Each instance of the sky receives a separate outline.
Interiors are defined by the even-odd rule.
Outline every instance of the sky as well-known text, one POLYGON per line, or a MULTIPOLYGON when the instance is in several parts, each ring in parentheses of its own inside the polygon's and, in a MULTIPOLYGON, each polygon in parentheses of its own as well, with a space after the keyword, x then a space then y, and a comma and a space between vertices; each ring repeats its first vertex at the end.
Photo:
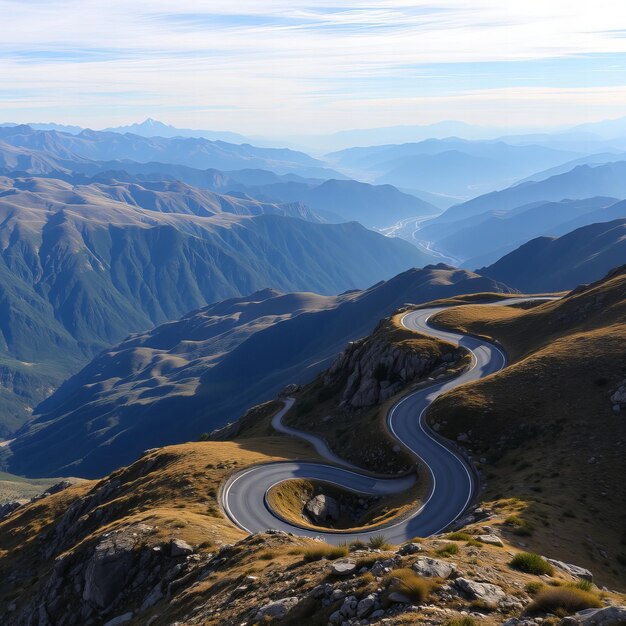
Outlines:
POLYGON ((3 33, 0 43, 0 121, 69 123, 98 128, 135 122, 152 117, 180 127, 235 131, 247 134, 283 135, 333 132, 344 129, 426 124, 452 119, 480 125, 508 127, 560 127, 626 115, 626 0, 434 0, 427 2, 392 0, 318 0, 314 3, 301 0, 177 0, 0 0, 3 33))

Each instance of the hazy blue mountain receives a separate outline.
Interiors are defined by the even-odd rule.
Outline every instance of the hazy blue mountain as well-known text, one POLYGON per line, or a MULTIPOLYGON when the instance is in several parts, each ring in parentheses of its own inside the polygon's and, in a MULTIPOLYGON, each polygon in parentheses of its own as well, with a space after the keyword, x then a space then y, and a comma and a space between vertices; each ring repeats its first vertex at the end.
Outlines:
POLYGON ((102 353, 37 409, 35 418, 11 446, 10 470, 19 474, 53 475, 71 469, 71 475, 99 476, 137 457, 145 448, 192 439, 239 416, 248 407, 273 397, 288 382, 304 382, 326 367, 347 342, 370 333, 380 319, 406 302, 419 303, 465 293, 509 291, 504 285, 466 271, 438 265, 408 271, 364 291, 354 291, 330 298, 311 294, 280 294, 267 290, 245 298, 230 300, 196 311, 179 320, 132 337, 102 353))
POLYGON ((387 227, 404 218, 438 214, 439 210, 431 204, 412 195, 403 193, 391 185, 372 185, 352 180, 336 180, 332 179, 320 183, 284 182, 248 188, 247 190, 252 196, 286 202, 299 201, 328 217, 331 221, 342 220, 355 220, 371 227, 387 227))
POLYGON ((501 191, 492 192, 452 207, 435 219, 438 224, 451 222, 490 211, 507 211, 530 203, 542 201, 559 201, 563 199, 581 199, 599 196, 626 198, 626 160, 593 167, 586 165, 578 166, 566 173, 551 177, 543 181, 522 183, 501 191))
POLYGON ((437 240, 437 247, 458 258, 466 259, 479 256, 489 255, 493 262, 505 253, 538 236, 556 236, 572 230, 565 225, 576 219, 581 220, 580 226, 597 221, 597 211, 615 204, 618 211, 623 209, 616 198, 597 197, 583 200, 564 200, 557 202, 543 202, 522 206, 507 212, 494 211, 454 223, 454 232, 437 240))
MULTIPOLYGON (((78 134, 84 130, 84 128, 76 125, 67 125, 55 123, 28 123, 27 125, 34 129, 46 131, 51 130, 73 134, 78 134)), ((0 127, 15 127, 23 124, 11 123, 0 123, 0 127)))
POLYGON ((244 136, 237 133, 225 131, 197 130, 174 127, 148 117, 144 122, 122 126, 105 128, 103 132, 129 133, 146 137, 191 137, 202 138, 214 141, 222 141, 239 144, 246 143, 249 141, 244 136))
POLYGON ((530 293, 535 292, 556 291, 572 289, 580 284, 592 282, 601 278, 613 268, 626 263, 626 217, 609 222, 587 225, 558 238, 540 237, 532 240, 507 255, 492 265, 479 269, 478 273, 500 281, 504 281, 522 291, 530 293))
POLYGON ((385 183, 404 188, 423 189, 427 191, 454 196, 473 197, 494 189, 505 187, 543 167, 552 167, 571 160, 580 155, 574 152, 558 150, 543 146, 512 146, 503 142, 487 141, 469 141, 453 137, 445 139, 429 139, 422 142, 349 149, 327 155, 329 163, 349 174, 362 176, 380 183, 385 183))
POLYGON ((156 161, 178 164, 200 169, 213 168, 223 170, 254 168, 268 169, 280 174, 295 173, 309 177, 329 178, 342 176, 325 167, 324 163, 303 153, 283 148, 261 148, 246 144, 238 145, 221 141, 211 141, 201 138, 175 137, 171 138, 153 137, 86 130, 77 135, 52 131, 38 131, 24 125, 0 128, 0 140, 15 146, 36 150, 43 150, 60 159, 75 160, 79 157, 99 161, 122 160, 126 159, 142 162, 156 161))
POLYGON ((66 377, 103 348, 134 332, 146 329, 211 302, 272 286, 285 291, 314 290, 323 294, 336 293, 394 275, 407 267, 425 265, 431 258, 404 241, 384 237, 355 223, 321 224, 286 216, 309 210, 299 205, 277 206, 204 192, 179 183, 157 183, 152 188, 128 183, 75 185, 53 178, 0 178, 0 362, 7 401, 0 405, 0 436, 6 435, 28 417, 30 409, 66 377))
POLYGON ((439 212, 433 205, 412 195, 404 193, 389 185, 376 186, 349 180, 323 180, 302 177, 292 173, 280 175, 267 170, 251 169, 224 171, 213 169, 201 170, 182 165, 155 162, 141 163, 127 160, 95 161, 85 159, 74 161, 56 158, 48 152, 15 147, 0 141, 0 174, 4 169, 8 174, 13 170, 40 175, 53 176, 74 184, 88 184, 92 182, 127 182, 141 185, 180 181, 199 188, 239 197, 257 198, 266 203, 290 203, 297 208, 297 216, 318 222, 321 216, 327 221, 337 222, 357 220, 369 227, 386 227, 403 218, 435 214, 439 212), (308 205, 311 209, 303 210, 302 204, 308 205))
POLYGON ((553 176, 565 173, 580 165, 586 165, 595 166, 618 161, 626 161, 626 153, 622 152, 604 152, 602 153, 594 154, 569 161, 561 165, 532 174, 525 179, 519 182, 535 181, 536 182, 544 180, 553 176))

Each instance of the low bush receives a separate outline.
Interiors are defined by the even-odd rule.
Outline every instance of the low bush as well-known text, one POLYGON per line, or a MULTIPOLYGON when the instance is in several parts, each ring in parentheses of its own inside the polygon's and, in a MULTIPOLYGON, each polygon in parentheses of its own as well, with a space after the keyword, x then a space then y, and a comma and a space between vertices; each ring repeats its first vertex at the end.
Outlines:
POLYGON ((465 617, 459 618, 448 621, 445 624, 445 626, 477 626, 477 622, 472 618, 467 616, 465 617))
POLYGON ((362 550, 366 549, 368 545, 364 542, 360 540, 355 540, 351 542, 350 541, 349 547, 351 551, 362 550))
POLYGON ((453 543, 450 543, 437 550, 436 554, 442 557, 449 557, 458 553, 459 549, 457 545, 453 543))
POLYGON ((534 596, 545 587, 541 582, 537 581, 531 581, 525 585, 525 590, 529 595, 534 596))
POLYGON ((561 616, 577 612, 589 608, 597 608, 603 606, 598 596, 594 593, 577 588, 573 587, 547 588, 539 592, 527 610, 530 614, 537 613, 552 613, 561 616))
POLYGON ((461 532, 454 532, 447 535, 446 539, 454 541, 468 541, 472 539, 472 536, 467 533, 461 532))
POLYGON ((390 572, 385 578, 382 585, 387 588, 389 592, 397 592, 403 594, 413 602, 419 604, 425 602, 432 588, 432 584, 419 576, 410 568, 403 568, 390 572))
POLYGON ((319 545, 310 546, 303 551, 304 560, 307 562, 317 561, 322 559, 333 560, 347 556, 349 551, 346 545, 337 545, 337 546, 324 543, 320 543, 319 545))
POLYGON ((539 555, 533 553, 521 552, 514 556, 510 562, 510 566, 524 572, 537 575, 552 575, 554 571, 552 565, 551 565, 539 555))
POLYGON ((391 548, 391 545, 387 541, 386 536, 381 534, 379 535, 375 535, 370 538, 369 542, 369 546, 374 549, 387 550, 391 548))

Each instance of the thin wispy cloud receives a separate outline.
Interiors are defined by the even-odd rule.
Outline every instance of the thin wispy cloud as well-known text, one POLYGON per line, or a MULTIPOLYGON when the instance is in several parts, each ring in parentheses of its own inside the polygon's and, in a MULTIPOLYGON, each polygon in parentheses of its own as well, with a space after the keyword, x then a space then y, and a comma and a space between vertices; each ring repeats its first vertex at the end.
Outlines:
POLYGON ((626 83, 626 4, 620 0, 522 2, 506 0, 440 0, 436 2, 370 1, 321 2, 245 0, 230 4, 211 1, 183 3, 161 0, 90 2, 71 0, 29 2, 0 0, 4 31, 0 47, 1 118, 19 121, 55 119, 99 126, 132 121, 153 114, 180 125, 226 127, 246 132, 338 129, 342 127, 433 122, 444 117, 492 124, 511 117, 505 102, 525 102, 536 124, 564 123, 621 114, 626 104, 621 89, 626 83), (562 112, 551 109, 559 93, 573 99, 562 112), (588 91, 616 94, 592 105, 588 91))

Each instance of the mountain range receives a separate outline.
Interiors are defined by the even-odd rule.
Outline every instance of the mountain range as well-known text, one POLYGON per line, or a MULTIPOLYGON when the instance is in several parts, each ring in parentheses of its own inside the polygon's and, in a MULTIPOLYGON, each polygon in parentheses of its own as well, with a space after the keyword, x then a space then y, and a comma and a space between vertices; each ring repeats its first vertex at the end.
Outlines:
POLYGON ((271 286, 285 291, 314 290, 323 294, 337 293, 395 275, 408 267, 425 265, 431 258, 407 242, 381 236, 355 223, 321 224, 312 212, 299 204, 278 205, 202 191, 177 182, 146 184, 112 182, 74 185, 58 179, 0 177, 0 328, 4 401, 0 411, 2 433, 6 436, 26 420, 32 407, 73 371, 105 347, 133 332, 144 330, 206 304, 271 286))
POLYGON ((312 294, 281 294, 270 290, 212 305, 143 334, 135 335, 97 357, 36 409, 34 418, 18 435, 11 445, 10 470, 15 473, 40 476, 64 472, 82 476, 99 476, 137 457, 145 448, 191 439, 220 426, 240 415, 246 407, 271 398, 288 383, 305 382, 325 367, 347 342, 369 333, 381 317, 386 316, 406 302, 422 302, 467 293, 510 292, 505 285, 463 270, 441 265, 411 270, 363 291, 353 291, 331 298, 312 294))

